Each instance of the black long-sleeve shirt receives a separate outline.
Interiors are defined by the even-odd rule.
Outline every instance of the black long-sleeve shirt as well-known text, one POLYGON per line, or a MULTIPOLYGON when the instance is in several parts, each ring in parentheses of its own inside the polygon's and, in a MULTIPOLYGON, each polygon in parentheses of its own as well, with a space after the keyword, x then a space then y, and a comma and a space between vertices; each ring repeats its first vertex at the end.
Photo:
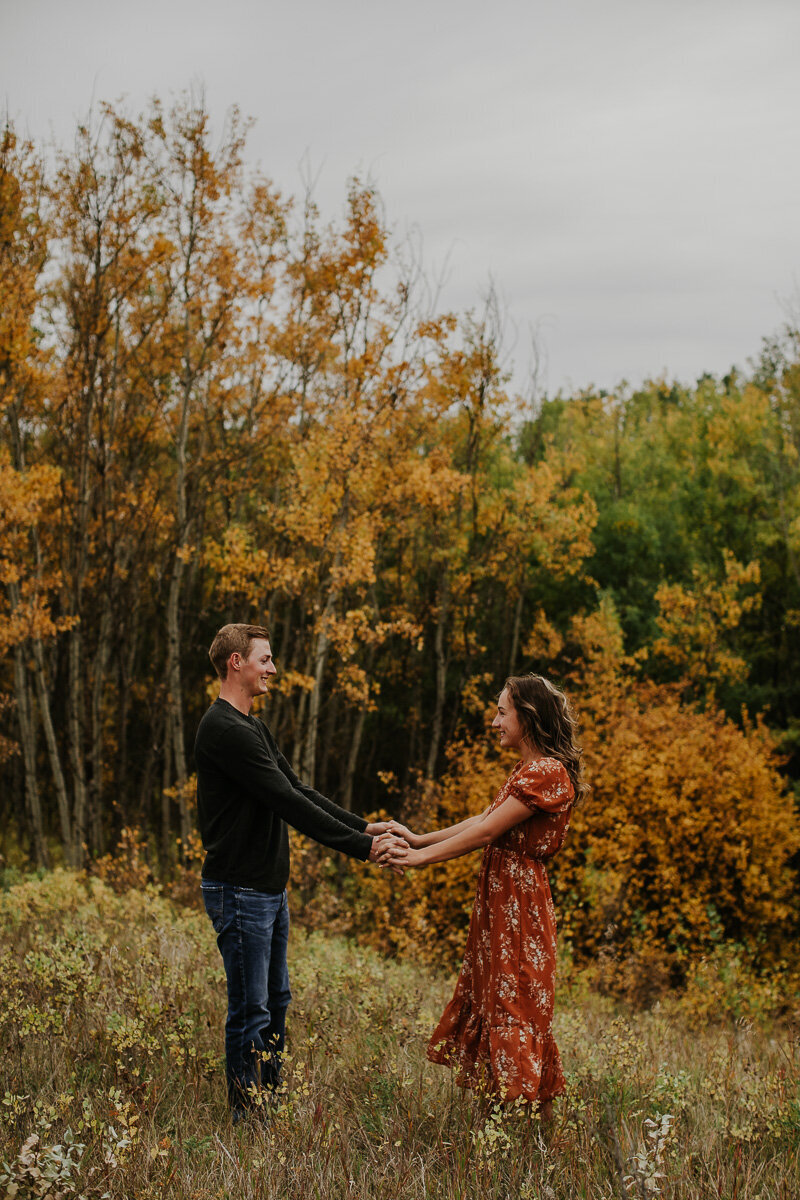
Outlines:
POLYGON ((367 823, 363 818, 345 810, 298 779, 262 721, 242 713, 226 701, 218 698, 200 721, 195 742, 199 827, 206 856, 202 870, 202 877, 274 894, 284 890, 289 876, 289 847, 287 824, 322 844, 364 861, 368 858, 373 840, 363 832, 367 823))

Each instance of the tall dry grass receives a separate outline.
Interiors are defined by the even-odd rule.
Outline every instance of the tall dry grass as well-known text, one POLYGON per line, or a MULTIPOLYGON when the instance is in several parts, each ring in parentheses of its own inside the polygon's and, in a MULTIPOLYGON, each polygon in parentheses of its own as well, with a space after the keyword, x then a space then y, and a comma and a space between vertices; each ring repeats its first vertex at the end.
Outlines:
POLYGON ((332 938, 294 931, 291 955, 294 994, 285 1087, 266 1126, 255 1120, 233 1129, 226 1115, 222 1077, 223 973, 205 914, 175 907, 153 888, 116 895, 101 881, 58 872, 11 887, 0 899, 1 954, 0 1196, 203 1200, 281 1198, 522 1198, 542 1200, 663 1197, 792 1200, 800 1194, 800 1042, 792 1025, 746 1018, 699 1022, 679 1001, 642 1014, 610 1007, 577 981, 559 993, 557 1032, 570 1084, 550 1131, 523 1109, 502 1110, 454 1087, 450 1073, 426 1062, 423 1047, 453 982, 332 938))

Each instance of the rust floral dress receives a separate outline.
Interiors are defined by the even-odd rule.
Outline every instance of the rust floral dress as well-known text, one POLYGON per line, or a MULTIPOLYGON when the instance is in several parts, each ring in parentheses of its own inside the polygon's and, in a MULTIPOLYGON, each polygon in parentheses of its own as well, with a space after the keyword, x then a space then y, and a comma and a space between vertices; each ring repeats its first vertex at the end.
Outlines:
POLYGON ((455 991, 428 1045, 429 1060, 456 1067, 461 1086, 483 1087, 492 1095, 508 1101, 521 1097, 531 1101, 545 1101, 563 1092, 565 1084, 560 1058, 552 1032, 556 959, 556 920, 544 862, 561 848, 567 833, 574 792, 563 763, 550 757, 527 763, 518 763, 491 805, 493 812, 511 795, 530 807, 531 815, 485 847, 463 963, 455 991))

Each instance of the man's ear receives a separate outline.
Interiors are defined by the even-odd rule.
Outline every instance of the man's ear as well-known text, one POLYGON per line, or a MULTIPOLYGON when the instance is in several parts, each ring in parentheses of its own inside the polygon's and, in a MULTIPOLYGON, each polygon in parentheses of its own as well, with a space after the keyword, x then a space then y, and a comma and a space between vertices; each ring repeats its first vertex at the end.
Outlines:
POLYGON ((237 652, 233 652, 228 661, 228 667, 236 670, 240 670, 241 660, 241 655, 237 652))

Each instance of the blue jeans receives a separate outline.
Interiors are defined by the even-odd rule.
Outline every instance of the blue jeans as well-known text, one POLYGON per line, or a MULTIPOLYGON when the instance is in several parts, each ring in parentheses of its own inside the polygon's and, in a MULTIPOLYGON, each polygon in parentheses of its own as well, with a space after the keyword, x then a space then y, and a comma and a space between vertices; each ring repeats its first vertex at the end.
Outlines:
POLYGON ((205 907, 214 927, 227 978, 228 1007, 225 1031, 226 1071, 229 1104, 235 1116, 241 1116, 263 1089, 274 1090, 279 1084, 281 1056, 284 1049, 286 1013, 291 998, 287 962, 289 916, 286 892, 276 895, 263 893, 250 889, 203 879, 202 890, 205 907))

